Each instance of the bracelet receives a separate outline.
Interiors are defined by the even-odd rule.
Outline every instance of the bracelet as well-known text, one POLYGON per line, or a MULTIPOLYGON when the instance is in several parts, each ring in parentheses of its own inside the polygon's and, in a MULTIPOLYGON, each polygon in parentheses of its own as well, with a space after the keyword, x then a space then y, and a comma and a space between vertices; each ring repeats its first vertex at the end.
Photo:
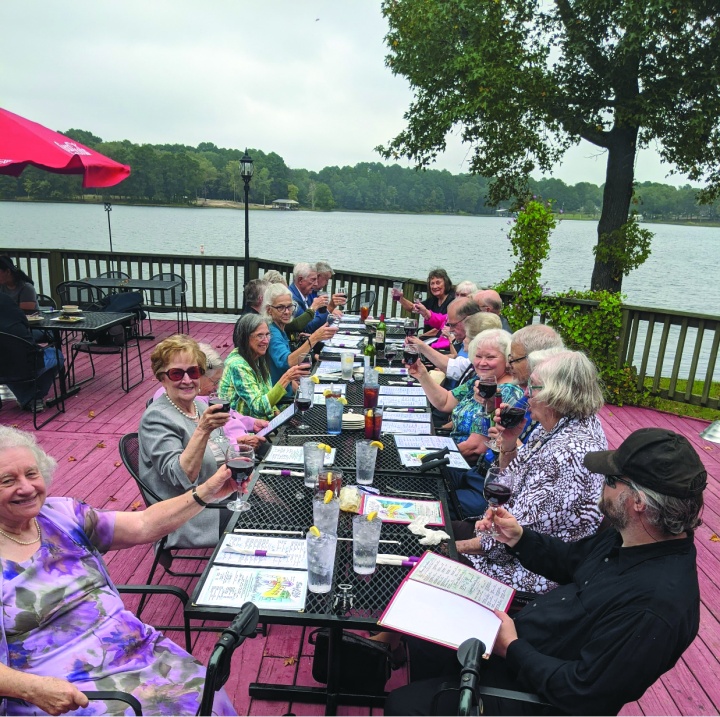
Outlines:
POLYGON ((197 503, 202 507, 204 508, 208 506, 208 503, 207 503, 198 495, 197 490, 197 486, 195 486, 194 488, 193 486, 191 493, 192 497, 195 501, 197 503))
POLYGON ((503 450, 501 446, 499 449, 499 452, 501 455, 506 454, 513 453, 517 451, 517 446, 514 446, 514 447, 508 450, 503 450))

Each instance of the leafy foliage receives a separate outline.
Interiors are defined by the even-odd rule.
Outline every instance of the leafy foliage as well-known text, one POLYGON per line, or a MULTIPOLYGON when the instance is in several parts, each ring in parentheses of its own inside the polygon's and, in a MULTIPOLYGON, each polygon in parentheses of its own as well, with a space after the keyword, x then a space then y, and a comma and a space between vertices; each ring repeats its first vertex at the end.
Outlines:
POLYGON ((513 226, 508 235, 514 256, 518 257, 515 267, 508 278, 497 287, 498 291, 514 292, 513 302, 504 308, 504 313, 510 325, 516 329, 531 323, 536 308, 543 294, 543 288, 540 282, 543 263, 549 254, 550 246, 549 237, 556 224, 556 217, 552 212, 549 204, 533 199, 526 204, 517 215, 513 226))
POLYGON ((621 288, 616 263, 622 254, 626 265, 636 264, 644 254, 641 246, 637 252, 627 242, 643 237, 626 229, 632 197, 634 162, 637 149, 659 139, 662 158, 695 180, 708 179, 701 200, 712 200, 720 195, 720 73, 716 62, 720 52, 720 6, 713 0, 664 0, 601 2, 597 0, 500 0, 469 2, 465 0, 383 0, 383 12, 389 22, 387 66, 394 72, 407 78, 416 96, 405 115, 408 127, 378 151, 386 158, 406 156, 425 168, 445 149, 447 134, 459 127, 460 138, 472 146, 471 171, 493 178, 488 193, 491 203, 527 194, 529 173, 537 168, 547 173, 569 147, 583 139, 607 151, 608 167, 599 231, 601 249, 596 256, 593 286, 621 288), (607 246, 615 241, 626 245, 615 251, 607 246))

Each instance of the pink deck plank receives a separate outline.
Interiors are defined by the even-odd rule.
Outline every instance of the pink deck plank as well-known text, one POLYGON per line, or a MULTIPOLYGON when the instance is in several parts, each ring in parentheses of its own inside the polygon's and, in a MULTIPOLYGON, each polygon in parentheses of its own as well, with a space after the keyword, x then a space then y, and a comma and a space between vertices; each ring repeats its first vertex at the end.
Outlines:
MULTIPOLYGON (((50 495, 73 495, 101 508, 125 510, 143 504, 133 481, 119 462, 118 443, 123 433, 136 431, 148 397, 156 391, 157 383, 150 373, 149 358, 155 343, 175 332, 176 321, 153 321, 156 341, 141 341, 146 380, 126 395, 119 386, 119 356, 100 357, 97 363, 97 379, 83 386, 79 394, 67 401, 67 411, 36 434, 41 445, 59 462, 50 491, 50 495), (102 440, 106 448, 96 447, 102 440)), ((720 684, 716 679, 720 649, 720 542, 711 541, 712 534, 720 534, 720 446, 700 439, 699 433, 708 423, 642 408, 605 406, 600 413, 610 447, 614 448, 634 429, 649 426, 661 426, 684 433, 701 455, 710 475, 703 526, 696 533, 702 606, 700 635, 673 670, 651 687, 639 701, 625 706, 622 715, 668 715, 717 714, 720 709, 720 684)), ((280 714, 322 715, 322 705, 252 700, 248 694, 248 683, 258 680, 286 684, 313 685, 311 668, 313 648, 306 642, 309 629, 271 625, 267 636, 247 641, 235 656, 227 689, 239 714, 280 714), (284 664, 291 656, 296 662, 284 664)), ((106 554, 111 576, 119 583, 144 583, 152 561, 152 550, 148 545, 106 554)), ((212 344, 225 356, 231 348, 232 323, 191 322, 190 333, 195 339, 212 344)), ((181 614, 174 600, 157 596, 152 598, 143 615, 148 622, 182 624, 181 614)), ((31 416, 7 401, 0 412, 0 423, 33 431, 31 416)), ((202 662, 207 660, 218 635, 194 632, 193 652, 202 662)), ((192 590, 195 578, 171 578, 160 567, 155 580, 192 590)), ((356 707, 341 707, 340 714, 381 714, 381 710, 356 707)), ((388 689, 407 683, 406 667, 393 673, 388 689)), ((170 631, 169 637, 183 645, 183 633, 170 631)), ((138 370, 136 357, 131 367, 131 376, 138 370)), ((194 569, 199 563, 192 562, 182 568, 194 569)), ((128 605, 137 605, 137 599, 129 596, 128 605)))

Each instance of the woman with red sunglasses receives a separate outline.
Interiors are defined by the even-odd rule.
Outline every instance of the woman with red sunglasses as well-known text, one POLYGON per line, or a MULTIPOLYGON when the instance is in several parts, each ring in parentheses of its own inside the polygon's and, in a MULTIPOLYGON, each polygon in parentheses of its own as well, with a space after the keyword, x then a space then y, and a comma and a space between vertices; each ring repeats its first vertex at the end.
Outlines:
MULTIPOLYGON (((144 412, 138 432, 139 444, 139 477, 163 500, 191 491, 212 476, 225 462, 225 455, 229 442, 222 429, 230 419, 230 414, 223 411, 221 405, 208 405, 197 399, 207 363, 205 354, 193 339, 184 335, 175 335, 159 343, 151 353, 151 365, 153 373, 165 389, 165 393, 152 402, 144 412)), ((168 536, 167 548, 214 547, 231 515, 229 510, 204 510, 168 536)))

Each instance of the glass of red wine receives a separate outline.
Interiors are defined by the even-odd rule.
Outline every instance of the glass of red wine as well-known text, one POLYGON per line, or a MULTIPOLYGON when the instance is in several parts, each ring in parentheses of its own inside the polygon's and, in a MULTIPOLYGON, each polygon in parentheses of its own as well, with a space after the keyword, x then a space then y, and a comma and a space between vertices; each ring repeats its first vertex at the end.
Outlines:
POLYGON ((309 381, 301 380, 295 396, 295 409, 301 413, 301 423, 296 427, 299 429, 307 429, 311 427, 305 423, 304 418, 305 412, 311 407, 313 395, 313 386, 309 381))
POLYGON ((236 512, 242 512, 250 509, 250 505, 243 498, 244 491, 249 481, 253 471, 255 463, 255 457, 254 450, 251 446, 244 444, 235 444, 229 446, 226 452, 226 463, 238 485, 238 490, 237 499, 226 504, 227 509, 236 512))
POLYGON ((312 356, 311 352, 307 352, 302 354, 298 357, 298 366, 303 369, 309 372, 312 368, 312 356))
POLYGON ((409 318, 405 318, 403 325, 403 329, 406 337, 413 336, 417 334, 418 327, 418 323, 417 319, 409 318))
POLYGON ((495 515, 499 506, 504 504, 509 500, 512 495, 514 478, 513 474, 507 470, 502 470, 496 466, 491 466, 488 470, 485 478, 484 487, 484 495, 493 514, 493 520, 490 535, 496 539, 499 535, 495 526, 495 515))
MULTIPOLYGON (((229 413, 231 409, 231 395, 223 391, 213 391, 208 396, 208 406, 219 405, 221 406, 220 413, 229 413)), ((222 427, 218 427, 216 435, 220 442, 227 442, 227 437, 222 427)))
MULTIPOLYGON (((513 396, 503 403, 498 420, 499 425, 506 429, 510 429, 515 428, 525 420, 527 408, 527 398, 522 394, 521 396, 513 396)), ((493 439, 488 445, 490 449, 496 452, 500 449, 497 439, 493 439)))
POLYGON ((385 357, 388 361, 388 367, 392 369, 392 362, 396 356, 397 349, 395 344, 390 343, 386 343, 384 354, 385 357))

